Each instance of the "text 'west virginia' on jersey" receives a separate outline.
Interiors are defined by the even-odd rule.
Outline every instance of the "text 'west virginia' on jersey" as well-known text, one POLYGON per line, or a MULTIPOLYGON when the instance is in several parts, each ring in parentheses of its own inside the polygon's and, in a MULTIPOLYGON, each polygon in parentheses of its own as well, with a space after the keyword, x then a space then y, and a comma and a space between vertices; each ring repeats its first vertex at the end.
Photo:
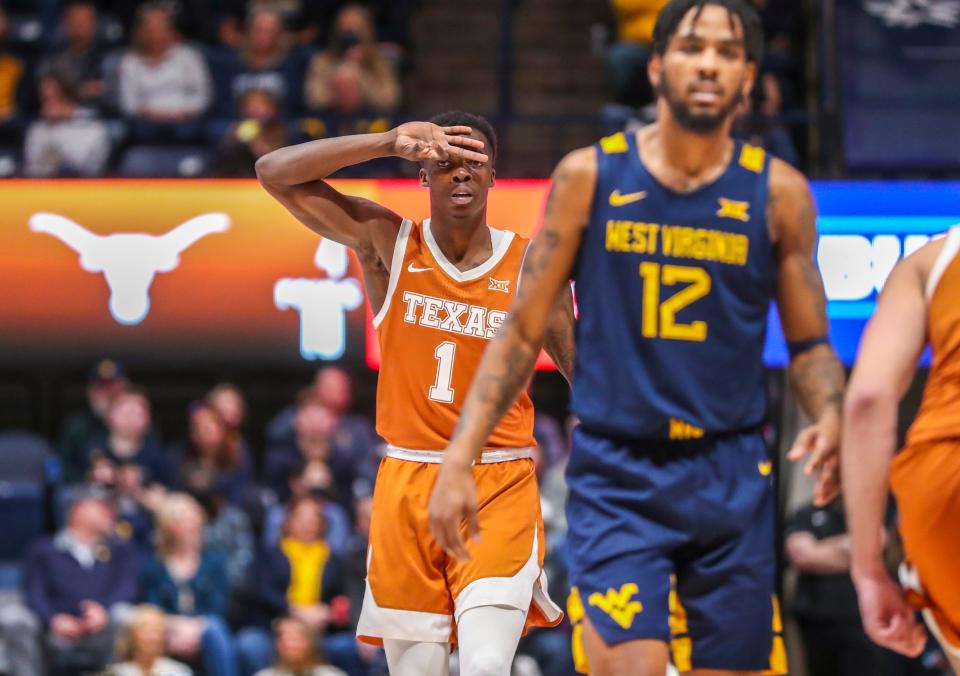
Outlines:
POLYGON ((766 409, 762 355, 768 313, 775 289, 776 262, 766 220, 769 161, 762 149, 736 143, 728 168, 717 180, 690 193, 679 194, 659 183, 642 163, 635 135, 621 133, 601 140, 597 146, 598 168, 591 218, 574 268, 579 315, 576 330, 576 356, 572 408, 585 426, 599 433, 627 438, 691 439, 760 425, 766 409))
MULTIPOLYGON (((382 356, 377 398, 377 432, 393 447, 421 450, 441 450, 447 446, 485 348, 505 320, 517 290, 518 279, 528 240, 508 231, 489 228, 493 253, 483 265, 462 272, 445 258, 431 231, 429 218, 420 225, 407 220, 402 224, 391 264, 390 280, 384 305, 374 320, 382 356)), ((525 393, 513 404, 490 438, 486 449, 533 447, 533 405, 525 393)))

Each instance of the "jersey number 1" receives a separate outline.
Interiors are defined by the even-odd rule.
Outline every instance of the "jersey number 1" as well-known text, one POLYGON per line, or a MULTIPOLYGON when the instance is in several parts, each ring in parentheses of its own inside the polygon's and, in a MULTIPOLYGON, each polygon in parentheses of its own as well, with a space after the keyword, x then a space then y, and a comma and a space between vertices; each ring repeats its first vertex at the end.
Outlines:
POLYGON ((454 342, 446 341, 439 344, 435 351, 435 357, 438 363, 437 372, 435 382, 429 389, 428 396, 430 400, 448 404, 454 402, 455 390, 451 387, 456 346, 454 342))

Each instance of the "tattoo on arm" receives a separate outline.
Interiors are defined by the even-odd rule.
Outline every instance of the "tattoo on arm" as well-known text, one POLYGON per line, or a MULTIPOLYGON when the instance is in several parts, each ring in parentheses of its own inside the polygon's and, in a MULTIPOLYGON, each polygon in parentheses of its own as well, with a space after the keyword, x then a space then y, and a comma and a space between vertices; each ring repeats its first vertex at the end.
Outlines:
POLYGON ((565 286, 555 303, 552 316, 545 337, 544 348, 568 383, 572 385, 572 381, 575 353, 574 326, 575 322, 571 289, 565 286))
POLYGON ((826 345, 821 345, 796 356, 791 362, 788 373, 792 387, 804 412, 812 419, 816 420, 827 410, 831 408, 839 409, 842 403, 844 391, 845 375, 843 367, 831 348, 826 345))

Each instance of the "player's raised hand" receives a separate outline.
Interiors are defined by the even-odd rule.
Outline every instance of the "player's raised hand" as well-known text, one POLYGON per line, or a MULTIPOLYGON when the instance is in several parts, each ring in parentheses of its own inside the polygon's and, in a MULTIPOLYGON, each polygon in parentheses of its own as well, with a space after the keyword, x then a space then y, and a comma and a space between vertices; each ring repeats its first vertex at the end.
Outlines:
POLYGON ((484 152, 484 142, 470 137, 471 127, 465 126, 442 127, 428 122, 411 122, 401 125, 393 130, 395 135, 393 153, 397 156, 416 162, 431 160, 446 160, 452 158, 459 158, 464 160, 486 162, 489 158, 484 152))
POLYGON ((819 507, 827 504, 839 495, 841 487, 839 455, 841 426, 839 414, 832 408, 826 411, 817 422, 801 431, 787 455, 788 459, 795 462, 808 457, 803 472, 808 476, 816 476, 816 483, 814 493, 814 504, 819 507))
POLYGON ((430 529, 437 542, 447 554, 462 562, 471 559, 464 538, 465 529, 473 540, 479 539, 478 506, 475 483, 470 465, 465 467, 445 462, 440 470, 432 491, 428 509, 430 529))
POLYGON ((916 657, 922 652, 926 642, 926 631, 916 620, 915 611, 908 605, 903 591, 884 571, 882 574, 856 578, 856 584, 860 609, 865 632, 877 644, 910 657, 916 657))

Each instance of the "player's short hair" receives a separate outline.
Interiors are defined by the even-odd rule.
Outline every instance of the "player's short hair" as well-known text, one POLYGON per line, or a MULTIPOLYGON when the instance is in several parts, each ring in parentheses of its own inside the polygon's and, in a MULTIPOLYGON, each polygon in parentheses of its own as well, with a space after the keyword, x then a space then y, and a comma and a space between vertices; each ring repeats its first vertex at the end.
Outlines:
POLYGON ((483 116, 462 111, 448 111, 431 117, 428 121, 441 127, 460 126, 468 126, 480 132, 486 138, 487 142, 484 151, 491 158, 491 162, 496 159, 498 148, 498 140, 492 124, 483 116))
POLYGON ((653 49, 656 54, 663 55, 671 38, 675 35, 683 18, 692 10, 696 12, 694 22, 698 19, 705 6, 713 4, 727 9, 732 26, 736 17, 742 26, 747 60, 759 64, 763 58, 764 38, 761 18, 753 6, 746 0, 670 0, 661 10, 658 16, 653 35, 653 49))

